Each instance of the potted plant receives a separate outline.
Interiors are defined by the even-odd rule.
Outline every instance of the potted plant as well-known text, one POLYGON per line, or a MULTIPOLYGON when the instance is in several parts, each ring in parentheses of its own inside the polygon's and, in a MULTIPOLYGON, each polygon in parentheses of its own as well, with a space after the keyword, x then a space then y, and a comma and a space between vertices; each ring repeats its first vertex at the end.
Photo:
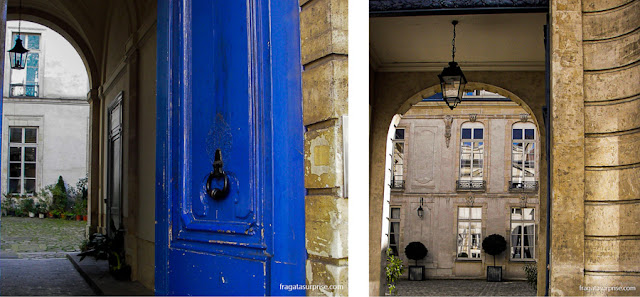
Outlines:
POLYGON ((36 212, 34 201, 32 198, 26 198, 21 200, 21 206, 24 212, 27 213, 30 218, 34 218, 35 216, 35 210, 36 212))
POLYGON ((428 250, 422 243, 418 242, 410 242, 405 248, 405 254, 407 258, 416 261, 416 265, 413 266, 409 265, 409 280, 420 280, 418 281, 424 280, 424 266, 418 266, 418 261, 423 259, 428 255, 428 250))
POLYGON ((494 257, 494 266, 487 266, 487 281, 493 281, 498 282, 502 281, 502 266, 495 266, 495 257, 505 251, 507 247, 506 241, 504 237, 498 234, 493 234, 488 236, 483 240, 482 245, 483 250, 494 257))
POLYGON ((404 272, 404 267, 401 259, 397 257, 392 254, 392 251, 389 247, 386 252, 387 256, 387 264, 385 268, 386 279, 387 281, 387 286, 389 291, 388 295, 397 295, 396 282, 404 272))
POLYGON ((130 280, 131 267, 125 263, 124 240, 124 231, 117 231, 113 238, 109 238, 104 235, 99 233, 95 233, 90 236, 90 239, 86 246, 80 248, 85 250, 77 256, 81 256, 80 261, 81 261, 87 256, 93 256, 96 260, 103 259, 108 260, 109 266, 109 270, 116 280, 130 280))
POLYGON ((2 209, 2 213, 6 216, 13 216, 16 214, 16 210, 15 199, 10 195, 3 195, 1 206, 2 209))

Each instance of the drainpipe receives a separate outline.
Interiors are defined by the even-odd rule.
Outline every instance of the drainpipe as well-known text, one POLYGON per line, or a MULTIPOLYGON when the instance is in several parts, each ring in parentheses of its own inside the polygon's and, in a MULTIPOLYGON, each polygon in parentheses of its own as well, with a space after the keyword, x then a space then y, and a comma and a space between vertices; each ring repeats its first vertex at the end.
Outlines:
POLYGON ((547 209, 546 218, 546 255, 545 278, 545 296, 549 296, 550 268, 550 264, 551 232, 552 232, 551 225, 551 161, 551 149, 550 151, 551 142, 550 103, 550 47, 549 20, 549 16, 547 13, 547 23, 544 27, 545 45, 545 101, 546 105, 543 108, 543 115, 546 134, 545 137, 546 146, 545 147, 547 167, 547 176, 546 185, 547 183, 546 200, 547 209))

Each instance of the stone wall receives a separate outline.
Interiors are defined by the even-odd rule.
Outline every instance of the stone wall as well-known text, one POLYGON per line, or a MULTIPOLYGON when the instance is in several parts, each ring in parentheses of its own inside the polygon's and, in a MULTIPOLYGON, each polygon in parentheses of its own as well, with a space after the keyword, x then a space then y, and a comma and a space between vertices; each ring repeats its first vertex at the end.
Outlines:
POLYGON ((578 286, 631 286, 640 287, 640 257, 636 248, 640 240, 638 217, 640 217, 639 183, 640 177, 640 156, 637 149, 640 138, 639 102, 640 94, 640 0, 614 0, 606 1, 584 0, 580 1, 552 1, 551 12, 552 30, 552 132, 552 143, 554 196, 552 210, 551 295, 638 295, 637 291, 582 291, 578 286))
POLYGON ((301 12, 301 61, 304 68, 302 76, 303 86, 303 120, 305 127, 305 187, 307 191, 305 215, 306 221, 306 247, 308 255, 306 266, 307 285, 341 285, 340 289, 331 289, 327 291, 315 290, 308 290, 306 295, 348 295, 348 268, 348 201, 344 192, 344 172, 343 129, 344 125, 342 116, 347 115, 348 68, 347 59, 348 50, 347 35, 347 0, 300 0, 301 12))

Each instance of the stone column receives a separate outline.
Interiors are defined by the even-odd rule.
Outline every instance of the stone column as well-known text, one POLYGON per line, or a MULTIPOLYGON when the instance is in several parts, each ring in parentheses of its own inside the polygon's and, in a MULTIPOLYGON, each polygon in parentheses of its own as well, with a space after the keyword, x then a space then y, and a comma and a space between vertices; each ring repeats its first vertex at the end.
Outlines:
POLYGON ((583 82, 582 17, 580 1, 556 0, 550 2, 551 18, 551 44, 550 48, 551 64, 551 180, 552 187, 551 212, 552 235, 550 256, 551 258, 550 295, 565 295, 578 296, 584 293, 579 289, 584 280, 584 199, 585 155, 583 82))
POLYGON ((99 186, 101 177, 100 162, 100 101, 97 88, 92 88, 88 94, 88 100, 90 104, 89 150, 87 155, 90 162, 88 170, 88 208, 87 212, 88 218, 87 233, 90 234, 98 232, 99 220, 99 206, 101 202, 99 186))
POLYGON ((582 28, 584 92, 585 161, 584 244, 584 286, 621 287, 635 286, 637 291, 588 291, 584 295, 639 295, 640 286, 640 198, 640 112, 640 0, 582 0, 582 28))
POLYGON ((308 255, 306 274, 307 284, 318 285, 341 285, 341 289, 334 289, 332 293, 315 290, 306 291, 308 295, 348 295, 348 265, 348 201, 344 194, 343 162, 345 153, 343 149, 343 123, 342 116, 347 114, 348 69, 347 64, 348 42, 347 35, 347 0, 300 0, 301 55, 303 67, 303 122, 306 128, 305 139, 305 187, 308 193, 305 199, 306 247, 308 255))

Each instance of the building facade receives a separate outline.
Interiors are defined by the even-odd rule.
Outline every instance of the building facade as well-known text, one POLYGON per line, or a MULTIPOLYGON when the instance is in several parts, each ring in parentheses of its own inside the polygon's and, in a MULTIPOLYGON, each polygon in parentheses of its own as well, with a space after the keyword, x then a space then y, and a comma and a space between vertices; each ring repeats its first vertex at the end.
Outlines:
POLYGON ((415 265, 415 261, 407 259, 404 250, 409 243, 416 241, 423 243, 429 251, 426 258, 417 263, 425 266, 425 276, 431 279, 486 278, 486 267, 495 265, 492 257, 482 250, 482 240, 492 234, 502 235, 507 241, 507 250, 496 258, 495 266, 502 266, 504 279, 524 279, 523 264, 535 264, 535 256, 538 220, 539 136, 538 129, 525 110, 509 99, 496 94, 478 90, 468 97, 454 111, 441 104, 439 98, 428 99, 415 105, 405 113, 391 131, 389 140, 393 149, 390 158, 390 193, 387 234, 389 248, 402 259, 406 266, 415 265))
POLYGON ((25 21, 20 22, 20 28, 17 21, 9 21, 6 28, 5 48, 11 48, 15 43, 19 28, 25 46, 30 50, 25 69, 15 70, 10 68, 9 60, 5 59, 4 69, 2 129, 2 192, 6 194, 25 195, 36 193, 45 186, 56 183, 61 175, 67 184, 74 185, 80 180, 87 177, 88 158, 87 160, 89 119, 89 104, 86 98, 88 90, 88 77, 80 56, 68 41, 58 33, 42 25, 25 21))

